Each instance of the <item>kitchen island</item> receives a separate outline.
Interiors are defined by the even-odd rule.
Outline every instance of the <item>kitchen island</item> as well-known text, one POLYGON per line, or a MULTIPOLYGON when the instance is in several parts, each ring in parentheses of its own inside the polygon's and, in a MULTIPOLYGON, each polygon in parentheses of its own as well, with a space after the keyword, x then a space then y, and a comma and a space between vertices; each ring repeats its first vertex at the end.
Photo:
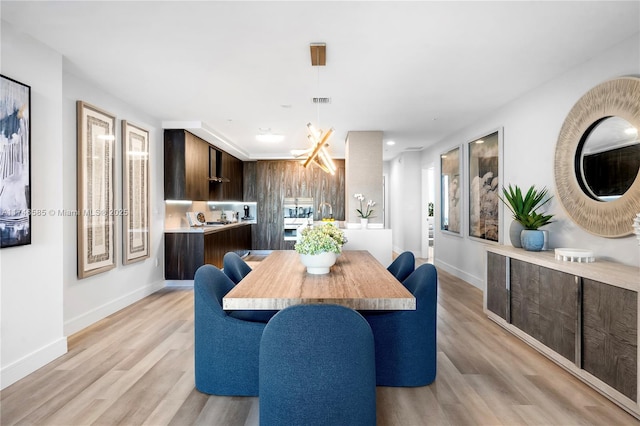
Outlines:
POLYGON ((247 253, 251 248, 251 240, 252 226, 256 223, 249 221, 219 225, 208 225, 196 227, 185 227, 165 229, 164 233, 165 255, 165 280, 193 280, 196 269, 205 264, 211 264, 221 268, 224 254, 228 252, 235 252, 241 256, 247 253))

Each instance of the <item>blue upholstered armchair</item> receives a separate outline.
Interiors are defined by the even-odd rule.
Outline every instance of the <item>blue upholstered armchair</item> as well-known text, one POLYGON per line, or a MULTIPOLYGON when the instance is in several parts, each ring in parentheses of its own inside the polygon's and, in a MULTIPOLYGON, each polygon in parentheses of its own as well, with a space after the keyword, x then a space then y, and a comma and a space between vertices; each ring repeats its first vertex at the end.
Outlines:
POLYGON ((240 282, 248 273, 252 271, 251 267, 237 254, 234 252, 227 252, 223 258, 223 272, 236 284, 240 282))
POLYGON ((435 380, 436 372, 436 317, 437 295, 437 270, 432 264, 422 264, 402 283, 416 297, 416 311, 398 311, 382 314, 374 314, 365 316, 371 327, 375 338, 376 374, 377 386, 399 386, 408 387, 428 385, 435 380))
MULTIPOLYGON (((251 267, 239 256, 233 252, 227 252, 223 258, 223 273, 232 280, 234 284, 238 284, 248 273, 252 271, 251 267)), ((230 312, 229 315, 235 318, 250 321, 267 323, 277 311, 273 310, 238 310, 230 312)))
POLYGON ((398 281, 402 282, 414 271, 415 267, 415 258, 412 252, 406 251, 402 253, 391 263, 387 269, 391 274, 395 276, 398 281))
POLYGON ((246 321, 230 317, 222 308, 222 297, 234 287, 234 283, 219 269, 211 265, 203 265, 196 272, 194 281, 195 367, 195 385, 199 391, 209 394, 223 395, 258 396, 258 370, 260 338, 265 327, 264 323, 246 321))
POLYGON ((361 315, 347 307, 324 304, 320 305, 298 305, 287 308, 275 315, 265 328, 260 347, 260 426, 285 425, 376 425, 376 402, 374 344, 370 327, 361 315))

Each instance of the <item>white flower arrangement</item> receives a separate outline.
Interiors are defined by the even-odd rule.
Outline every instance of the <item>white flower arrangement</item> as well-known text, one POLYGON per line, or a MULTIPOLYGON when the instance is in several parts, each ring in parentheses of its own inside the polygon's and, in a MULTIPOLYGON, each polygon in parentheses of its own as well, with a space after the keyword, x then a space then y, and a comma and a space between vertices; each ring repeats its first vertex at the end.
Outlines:
POLYGON ((347 240, 343 232, 332 224, 327 224, 322 226, 310 227, 304 228, 301 232, 301 237, 299 242, 295 244, 295 249, 298 254, 316 255, 325 252, 340 253, 342 246, 347 240))
POLYGON ((363 194, 358 193, 353 196, 360 201, 360 208, 356 210, 358 214, 361 218, 366 219, 373 217, 374 210, 372 208, 376 204, 373 200, 369 200, 364 207, 362 202, 366 199, 363 194))

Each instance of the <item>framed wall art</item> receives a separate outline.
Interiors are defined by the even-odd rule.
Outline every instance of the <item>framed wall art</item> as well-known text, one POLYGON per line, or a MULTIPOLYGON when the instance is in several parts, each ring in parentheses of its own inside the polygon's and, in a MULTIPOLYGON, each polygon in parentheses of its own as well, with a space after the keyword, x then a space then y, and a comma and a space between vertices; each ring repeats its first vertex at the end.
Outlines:
POLYGON ((468 143, 469 209, 469 236, 489 241, 499 242, 499 192, 501 187, 499 178, 500 162, 501 131, 497 130, 489 134, 468 143))
POLYGON ((461 171, 460 160, 460 148, 457 147, 441 155, 441 206, 440 229, 449 232, 460 235, 461 230, 461 197, 462 191, 460 169, 461 171))
POLYGON ((115 221, 114 194, 115 186, 114 181, 115 133, 116 119, 112 114, 81 101, 77 101, 77 200, 78 214, 77 218, 78 256, 78 278, 84 278, 115 268, 115 221))
POLYGON ((31 244, 30 147, 30 87, 13 79, 0 75, 0 248, 31 244))
POLYGON ((149 132, 122 119, 123 197, 122 214, 123 220, 123 263, 127 264, 143 260, 150 257, 150 246, 149 223, 150 219, 149 204, 149 132))

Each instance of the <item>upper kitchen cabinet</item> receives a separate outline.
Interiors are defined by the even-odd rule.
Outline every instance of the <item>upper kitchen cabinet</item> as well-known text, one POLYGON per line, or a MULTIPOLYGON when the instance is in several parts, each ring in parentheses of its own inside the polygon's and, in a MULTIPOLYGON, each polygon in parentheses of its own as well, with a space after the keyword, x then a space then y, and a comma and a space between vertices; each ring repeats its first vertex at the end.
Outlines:
POLYGON ((209 199, 212 201, 243 201, 243 162, 235 157, 221 150, 211 147, 209 158, 211 159, 209 170, 211 183, 209 189, 209 199))
POLYGON ((257 162, 255 161, 243 162, 243 201, 249 202, 253 202, 257 201, 257 188, 256 184, 257 162))
POLYGON ((205 201, 209 199, 209 144, 205 141, 184 130, 174 129, 165 129, 164 134, 164 200, 182 200, 205 201))

